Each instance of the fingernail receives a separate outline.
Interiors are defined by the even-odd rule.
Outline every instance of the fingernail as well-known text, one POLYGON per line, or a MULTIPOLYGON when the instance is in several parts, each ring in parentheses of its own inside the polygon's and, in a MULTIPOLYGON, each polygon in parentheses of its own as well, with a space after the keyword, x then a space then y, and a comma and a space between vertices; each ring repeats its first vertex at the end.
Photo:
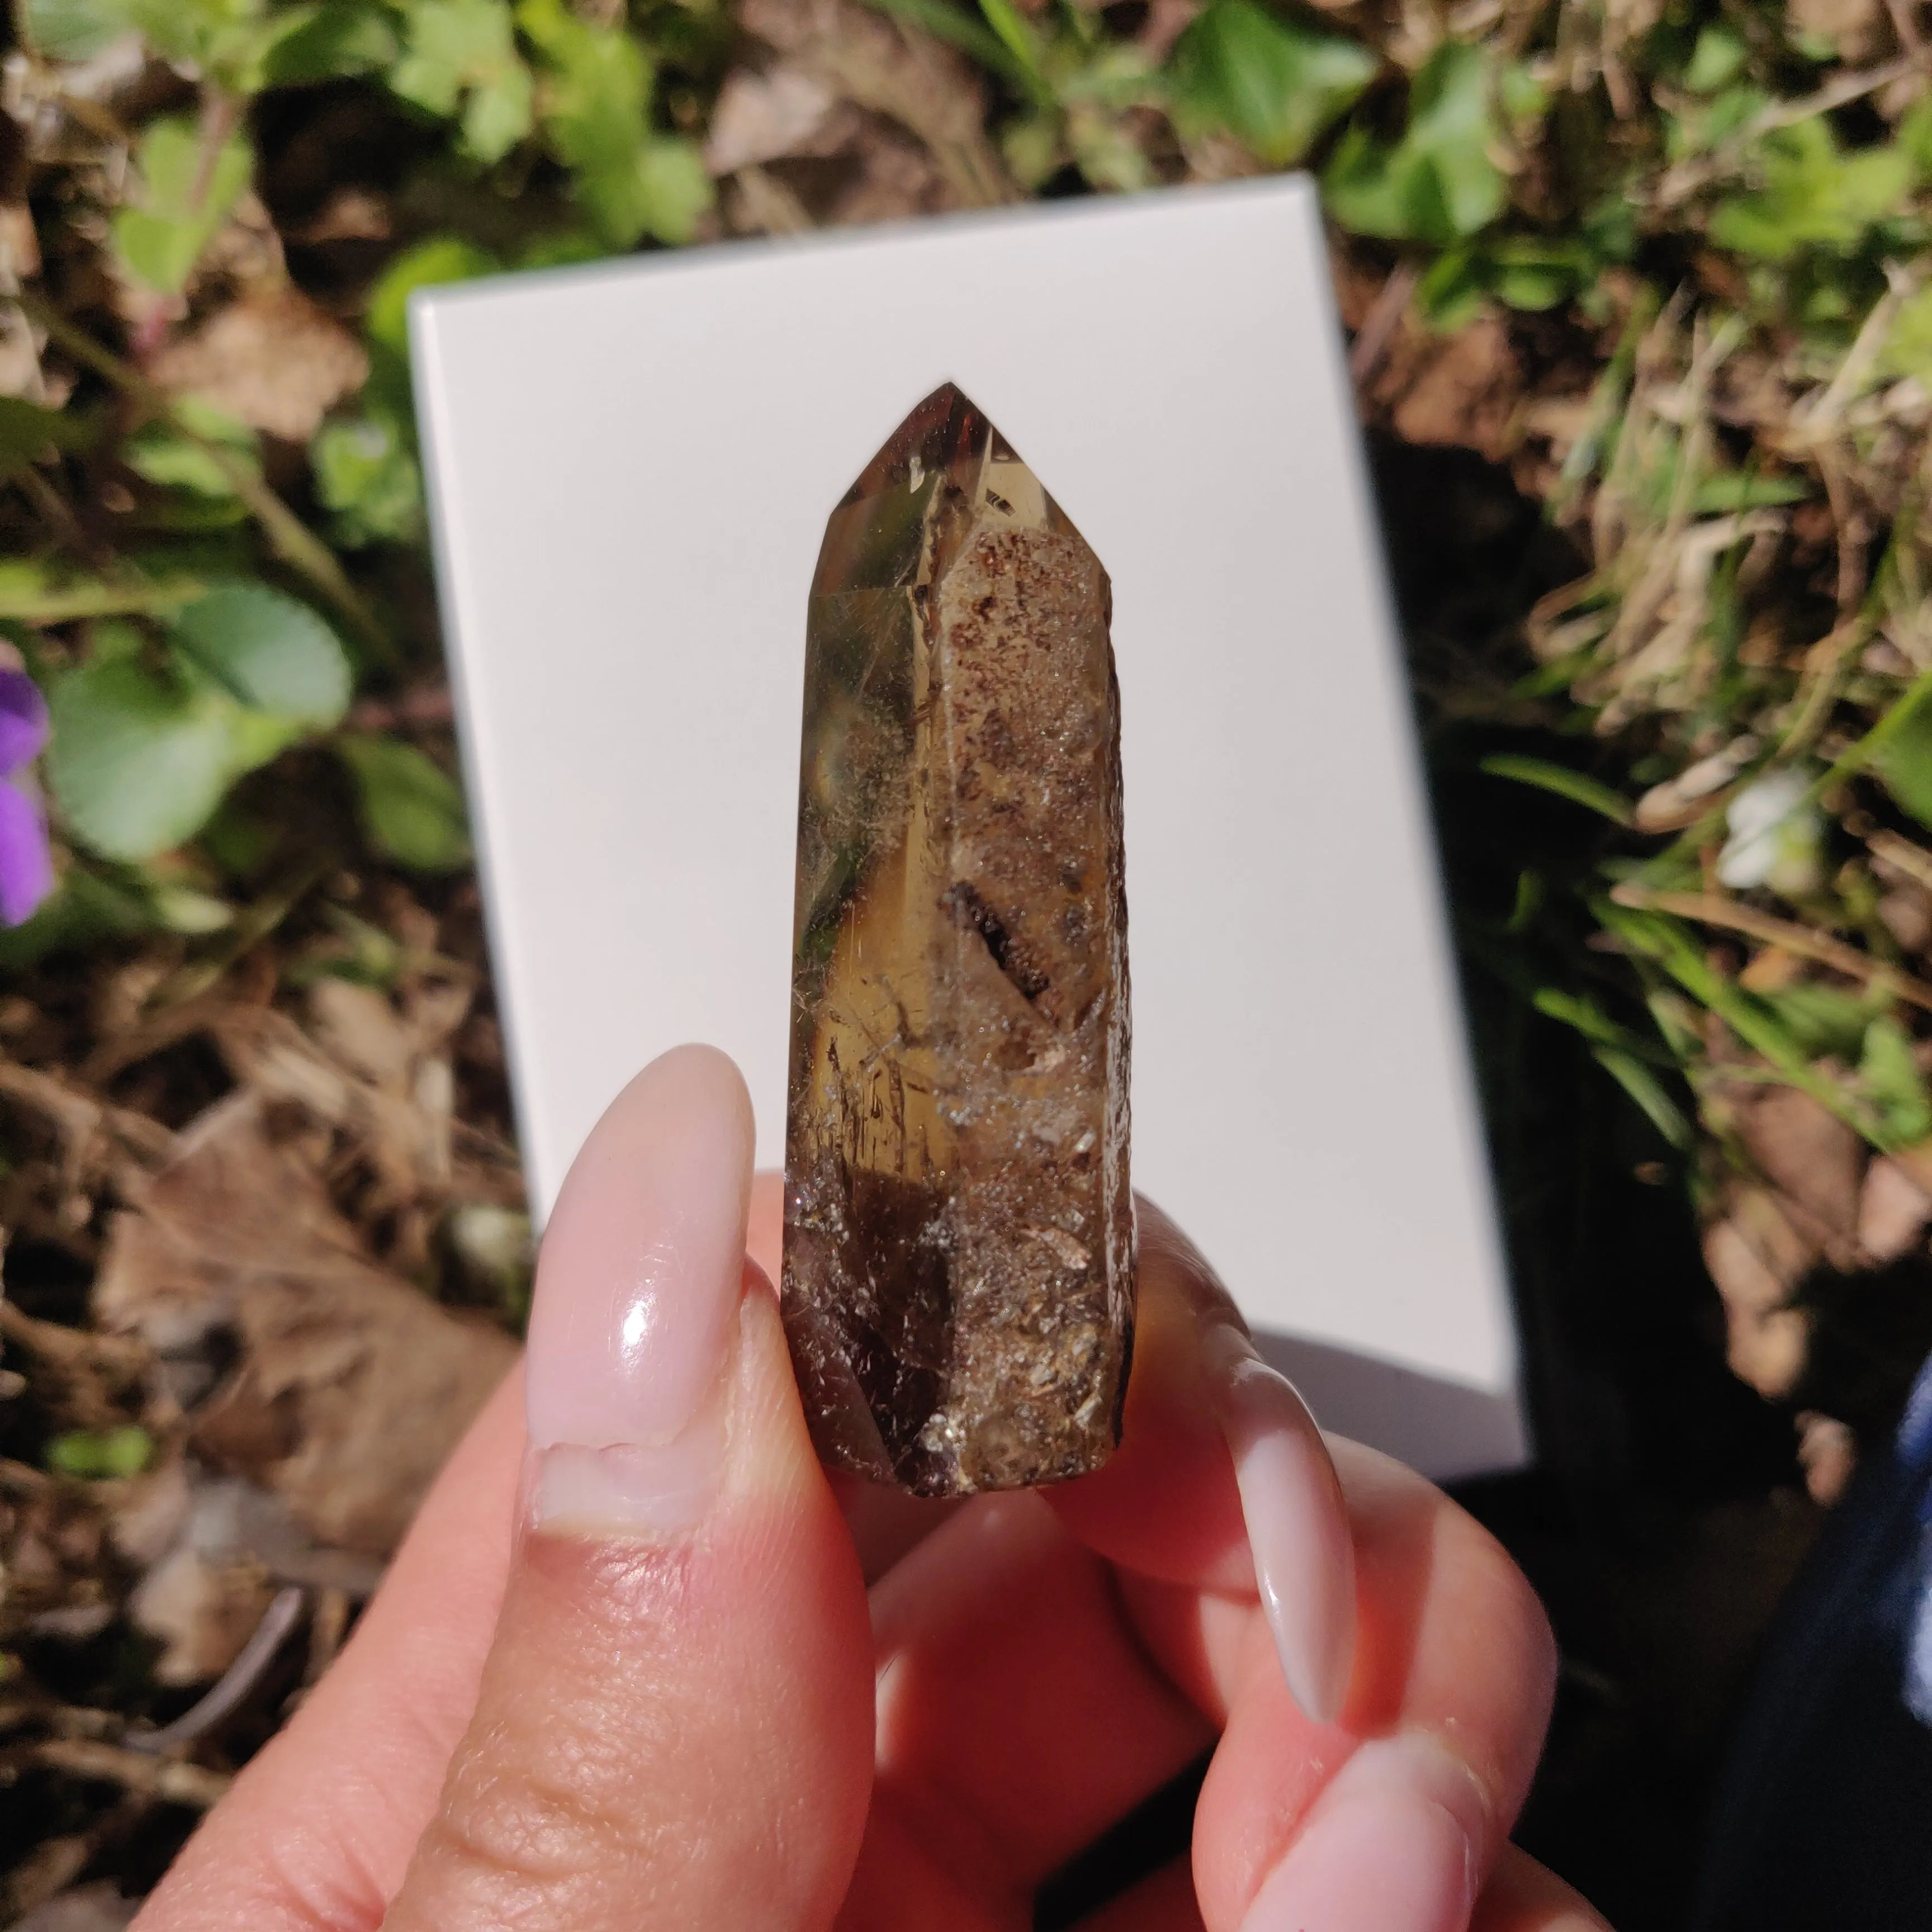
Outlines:
POLYGON ((1366 1744, 1350 1760, 1319 1801, 1294 1845, 1261 1887, 1241 1924, 1241 1932, 1462 1932, 1474 1902, 1478 1870, 1471 1829, 1458 1814, 1478 1802, 1469 1775, 1432 1744, 1403 1737, 1366 1744))
POLYGON ((682 1046, 652 1062, 605 1112, 567 1176, 542 1244, 527 1346, 526 1411, 533 1464, 527 1486, 531 1520, 547 1528, 617 1529, 667 1536, 688 1528, 703 1515, 722 1480, 727 1439, 723 1382, 738 1324, 753 1136, 749 1100, 735 1066, 712 1048, 682 1046))
POLYGON ((1353 1548, 1340 1484, 1314 1419, 1289 1382, 1258 1359, 1247 1338, 1232 1326, 1216 1323, 1203 1339, 1203 1355, 1234 1468, 1259 1594, 1288 1688, 1304 1712, 1318 1723, 1334 1722, 1346 1696, 1354 1647, 1356 1618, 1353 1548))

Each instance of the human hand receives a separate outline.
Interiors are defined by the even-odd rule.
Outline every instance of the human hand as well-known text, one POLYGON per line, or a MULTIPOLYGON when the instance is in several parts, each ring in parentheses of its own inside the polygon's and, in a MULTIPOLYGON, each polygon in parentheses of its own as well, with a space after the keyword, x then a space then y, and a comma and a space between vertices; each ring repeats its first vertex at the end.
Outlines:
POLYGON ((1318 1435, 1290 1390, 1243 1348, 1226 1298, 1172 1224, 1143 1208, 1139 1333, 1123 1447, 1102 1472, 1056 1489, 924 1508, 825 1476, 807 1438, 772 1292, 778 1234, 776 1188, 752 1186, 751 1110, 735 1069, 710 1049, 682 1048, 652 1064, 610 1108, 573 1168, 545 1237, 526 1370, 500 1389, 457 1451, 339 1661, 194 1838, 136 1922, 140 1932, 626 1931, 978 1931, 1028 1926, 1039 1881, 1213 1745, 1191 1856, 1100 1912, 1093 1932, 1602 1932, 1589 1908, 1506 1842, 1546 1724, 1554 1658, 1540 1607, 1498 1546, 1436 1490, 1382 1456, 1318 1435))

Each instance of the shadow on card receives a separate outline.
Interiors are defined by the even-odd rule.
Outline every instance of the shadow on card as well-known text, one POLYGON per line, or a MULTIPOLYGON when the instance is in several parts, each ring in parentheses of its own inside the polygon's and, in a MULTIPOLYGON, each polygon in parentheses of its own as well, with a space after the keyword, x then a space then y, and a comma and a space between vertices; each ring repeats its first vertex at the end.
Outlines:
POLYGON ((1330 1345, 1262 1330, 1254 1339, 1264 1358, 1294 1384, 1324 1429, 1364 1442, 1411 1466, 1438 1482, 1520 1466, 1527 1450, 1519 1400, 1514 1393, 1498 1394, 1330 1345))

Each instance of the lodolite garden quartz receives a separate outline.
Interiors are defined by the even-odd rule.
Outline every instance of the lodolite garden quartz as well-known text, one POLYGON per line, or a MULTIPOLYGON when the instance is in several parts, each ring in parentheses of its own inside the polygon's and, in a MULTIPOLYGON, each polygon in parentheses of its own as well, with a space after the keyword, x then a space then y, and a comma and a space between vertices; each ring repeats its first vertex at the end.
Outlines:
POLYGON ((1118 1440, 1133 1328, 1135 1232, 1128 1170, 1129 1008, 1117 685, 1109 638, 1110 584, 1094 553, 985 415, 950 384, 916 407, 830 518, 811 592, 805 694, 791 1024, 783 1297, 787 1332, 816 1442, 827 1462, 928 1496, 1016 1487, 1074 1477, 1100 1466, 1118 1440))

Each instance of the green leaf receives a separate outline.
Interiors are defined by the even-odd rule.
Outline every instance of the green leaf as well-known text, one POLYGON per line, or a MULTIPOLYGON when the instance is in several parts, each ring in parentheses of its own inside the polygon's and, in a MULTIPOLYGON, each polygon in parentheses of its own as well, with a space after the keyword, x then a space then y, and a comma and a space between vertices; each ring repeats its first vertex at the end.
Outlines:
POLYGON ((1893 135, 1897 146, 1906 155, 1916 176, 1922 182, 1932 178, 1932 95, 1922 95, 1900 118, 1893 135))
POLYGON ((1028 87, 1028 77, 1002 41, 979 20, 945 0, 866 0, 877 10, 903 20, 964 53, 991 72, 1001 75, 1024 90, 1028 87))
POLYGON ((234 925, 235 908, 217 896, 183 885, 164 881, 155 884, 149 898, 153 919, 162 930, 185 936, 202 936, 234 925))
POLYGON ((1052 92, 1043 74, 1040 46, 1033 28, 1010 0, 978 0, 981 13, 999 40, 1005 46, 1037 94, 1050 98, 1052 92))
POLYGON ((1549 86, 1530 67, 1515 62, 1504 64, 1499 77, 1498 92, 1499 101, 1505 115, 1514 124, 1540 122, 1552 104, 1549 86))
POLYGON ((262 56, 284 28, 284 19, 269 17, 266 0, 122 0, 131 21, 154 52, 176 67, 195 69, 230 94, 246 94, 259 88, 262 56))
POLYGON ((1082 106, 1069 112, 1065 118, 1068 148, 1083 177, 1096 188, 1107 192, 1135 194, 1154 184, 1156 178, 1144 149, 1119 116, 1082 106))
POLYGON ((424 507, 420 470, 415 454, 399 429, 386 415, 374 413, 325 422, 311 442, 309 453, 317 498, 334 515, 336 541, 346 548, 381 542, 411 543, 422 534, 424 507))
POLYGON ((1689 99, 1681 104, 1679 112, 1664 116, 1664 158, 1672 163, 1706 154, 1743 133, 1774 104, 1770 96, 1754 85, 1741 83, 1724 88, 1706 100, 1689 99))
POLYGON ((210 500, 233 502, 236 492, 231 476, 206 446, 215 442, 248 472, 259 474, 258 439, 252 428, 192 398, 182 398, 173 406, 182 427, 166 420, 145 423, 122 443, 121 454, 131 470, 159 488, 184 489, 210 500))
POLYGON ((124 265, 137 279, 161 293, 177 294, 184 288, 205 246, 225 219, 250 178, 254 156, 246 138, 237 132, 212 152, 202 130, 187 118, 170 118, 152 123, 140 141, 130 197, 133 204, 118 209, 110 224, 114 244, 124 265))
POLYGON ((1432 328, 1447 332, 1466 325, 1485 298, 1494 298, 1511 308, 1528 311, 1546 310, 1574 298, 1593 280, 1602 262, 1584 241, 1527 236, 1495 236, 1447 249, 1419 280, 1415 296, 1418 311, 1432 328))
POLYGON ((44 1453, 46 1468, 56 1472, 86 1480, 131 1478, 148 1467, 154 1446, 146 1430, 131 1424, 101 1431, 68 1431, 50 1440, 44 1453))
POLYGON ((1900 807, 1924 825, 1932 828, 1932 706, 1920 702, 1899 712, 1894 724, 1881 737, 1871 760, 1872 766, 1900 807))
POLYGON ((410 298, 417 290, 466 280, 497 272, 501 265, 494 255, 465 239, 454 236, 436 236, 416 243, 394 259, 371 289, 367 308, 366 331, 371 342, 406 362, 408 352, 407 307, 410 298))
POLYGON ((1317 33, 1280 18, 1252 0, 1214 0, 1176 40, 1168 68, 1175 106, 1184 121, 1228 131, 1260 159, 1274 166, 1294 166, 1359 97, 1380 65, 1376 56, 1352 40, 1317 33))
POLYGON ((61 872, 54 892, 21 926, 0 930, 0 968, 19 969, 54 955, 97 946, 104 941, 134 936, 152 930, 156 922, 150 900, 117 880, 101 877, 80 862, 70 862, 61 872))
POLYGON ((1053 108, 1017 115, 1000 130, 1000 142, 1002 154, 1015 180, 1029 193, 1036 191, 1066 163, 1068 152, 1064 136, 1064 116, 1053 108))
POLYGON ((1932 1101, 1915 1060, 1911 1039, 1896 1020, 1884 1016, 1873 1020, 1865 1034, 1859 1067, 1861 1084, 1879 1109, 1884 1138, 1888 1146, 1900 1147, 1914 1144, 1932 1136, 1932 1101))
POLYGON ((0 395, 0 478, 14 477, 48 452, 88 448, 99 440, 101 424, 97 417, 45 408, 18 398, 0 395))
POLYGON ((78 840, 105 856, 134 862, 178 845, 202 829, 235 778, 272 758, 292 742, 340 720, 350 694, 349 662, 333 631, 310 609, 259 584, 220 586, 185 604, 171 625, 169 674, 149 669, 135 652, 104 634, 90 658, 62 678, 52 694, 48 779, 64 821, 78 840))
POLYGON ((1712 25, 1702 28, 1682 78, 1682 86, 1692 93, 1707 95, 1716 93, 1736 79, 1744 65, 1748 52, 1743 42, 1736 34, 1724 27, 1712 25))
POLYGON ((1533 237, 1498 237, 1484 253, 1489 286, 1498 300, 1509 308, 1535 313, 1553 308, 1572 298, 1588 280, 1593 265, 1586 250, 1576 243, 1547 241, 1533 237))
POLYGON ((1474 46, 1447 40, 1432 53, 1412 82, 1408 124, 1399 142, 1389 145, 1357 123, 1346 130, 1323 176, 1323 191, 1330 212, 1341 226, 1360 235, 1445 244, 1478 232, 1502 212, 1508 196, 1505 181, 1489 153, 1496 135, 1491 108, 1489 68, 1484 53, 1474 46))
POLYGON ((689 142, 650 134, 649 108, 656 76, 642 44, 625 29, 595 26, 572 14, 559 0, 521 0, 517 20, 541 56, 545 72, 539 107, 544 136, 553 152, 573 173, 575 197, 592 228, 608 248, 628 249, 646 233, 670 243, 688 239, 713 190, 698 152, 689 142))
POLYGON ((384 71, 396 64, 401 50, 389 14, 374 0, 323 0, 322 5, 293 14, 263 52, 262 79, 266 86, 302 85, 384 71))
POLYGON ((319 79, 328 75, 279 73, 284 47, 299 43, 330 8, 323 0, 297 0, 297 4, 277 4, 275 0, 121 0, 151 49, 176 67, 204 76, 227 95, 245 99, 280 78, 319 79))
POLYGON ((1487 774, 1532 785, 1580 804, 1618 824, 1627 825, 1631 821, 1632 808, 1622 795, 1601 783, 1570 768, 1534 758, 1512 754, 1495 754, 1481 759, 1478 768, 1487 774))
POLYGON ((1848 252, 1858 246, 1874 224, 1898 213, 1912 182, 1912 165, 1906 153, 1892 145, 1843 153, 1826 120, 1816 116, 1765 134, 1754 150, 1763 186, 1718 206, 1710 219, 1710 236, 1720 247, 1768 262, 1785 262, 1807 247, 1848 252))
POLYGON ((1693 502, 1694 512, 1699 515, 1712 515, 1760 507, 1784 506, 1806 500, 1813 494, 1812 488, 1800 478, 1788 476, 1766 476, 1746 472, 1722 473, 1705 478, 1697 484, 1693 502))
POLYGON ((131 21, 125 0, 21 0, 17 14, 25 40, 46 60, 58 63, 78 63, 91 58, 130 28, 131 21))
POLYGON ((715 189, 697 144, 677 136, 660 136, 647 141, 638 160, 638 184, 635 207, 644 231, 666 244, 676 245, 688 242, 715 198, 715 189))
POLYGON ((1532 1001, 1536 1010, 1575 1030, 1596 1045, 1616 1046, 1628 1051, 1636 1050, 1635 1038, 1604 1012, 1596 1000, 1588 995, 1576 995, 1554 987, 1544 987, 1536 991, 1532 1001))
POLYGON ((1822 986, 1800 984, 1758 996, 1784 1025, 1800 1051, 1810 1058, 1856 1058, 1874 1015, 1872 995, 1854 994, 1822 986))
POLYGON ((460 118, 461 145, 471 158, 487 166, 499 160, 531 130, 533 99, 531 75, 515 47, 513 15, 507 0, 413 0, 405 12, 408 37, 406 52, 388 74, 388 85, 397 95, 440 118, 460 118))
POLYGON ((170 628, 169 640, 176 651, 244 706, 312 728, 328 728, 339 722, 348 707, 352 686, 352 668, 341 643, 328 623, 310 608, 261 584, 238 583, 218 586, 179 611, 170 628))
POLYGON ((236 770, 232 727, 236 706, 216 693, 194 692, 158 676, 130 658, 116 658, 81 664, 56 684, 50 700, 52 730, 46 768, 52 796, 68 828, 79 841, 109 858, 138 862, 182 843, 207 820, 236 770))
POLYGON ((364 831, 375 850, 408 868, 433 872, 455 870, 467 863, 470 854, 460 788, 420 750, 400 741, 371 734, 346 736, 338 741, 337 749, 355 780, 364 831))
POLYGON ((517 253, 513 266, 519 271, 584 266, 606 259, 609 252, 595 236, 584 229, 548 230, 531 237, 517 253))
POLYGON ((1900 305, 1882 349, 1878 364, 1880 374, 1890 377, 1907 376, 1916 378, 1921 384, 1932 388, 1932 286, 1918 290, 1900 305))
POLYGON ((1593 1048, 1592 1058, 1612 1076, 1651 1121, 1668 1144, 1679 1150, 1690 1147, 1694 1137, 1692 1124, 1673 1100, 1654 1070, 1628 1052, 1607 1046, 1593 1048))
POLYGON ((1626 908, 1604 897, 1590 901, 1590 910, 1605 930, 1624 943, 1634 955, 1654 962, 1694 999, 1719 1018, 1775 1069, 1784 1082, 1807 1094, 1866 1138, 1870 1138, 1871 1123, 1863 1111, 1853 1106, 1838 1084, 1814 1072, 1808 1057, 1772 1009, 1713 968, 1694 934, 1679 922, 1663 916, 1626 908))
POLYGON ((178 577, 158 582, 144 580, 130 574, 107 580, 68 575, 43 560, 0 557, 0 618, 40 626, 123 613, 146 613, 171 609, 199 593, 201 586, 194 579, 178 577))

